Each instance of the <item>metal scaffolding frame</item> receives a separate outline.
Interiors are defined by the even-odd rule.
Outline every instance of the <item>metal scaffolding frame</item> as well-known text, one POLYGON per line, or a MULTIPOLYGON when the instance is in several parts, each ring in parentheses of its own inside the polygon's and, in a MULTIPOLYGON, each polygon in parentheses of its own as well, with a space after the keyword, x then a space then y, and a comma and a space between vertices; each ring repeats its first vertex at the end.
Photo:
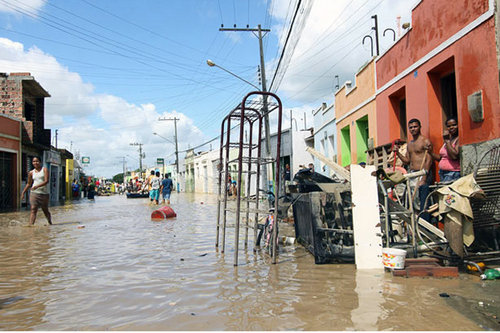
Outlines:
MULTIPOLYGON (((274 220, 277 224, 280 172, 280 163, 282 116, 282 105, 278 96, 269 92, 255 91, 247 94, 239 105, 230 112, 223 120, 221 126, 219 168, 216 242, 215 247, 219 247, 220 230, 222 227, 222 247, 221 252, 225 252, 225 246, 227 222, 227 211, 234 211, 235 215, 234 233, 235 243, 234 266, 238 266, 238 259, 240 224, 240 216, 243 212, 246 216, 244 246, 248 247, 248 232, 249 228, 254 228, 254 246, 257 239, 259 214, 269 215, 268 211, 259 208, 259 186, 261 179, 261 167, 266 164, 276 163, 275 176, 276 183, 273 187, 273 193, 275 197, 274 220), (277 104, 269 103, 267 107, 269 113, 277 108, 278 112, 277 148, 276 158, 268 157, 262 157, 262 138, 263 120, 265 116, 262 111, 262 102, 253 100, 248 102, 249 97, 255 95, 270 96, 277 100, 277 104), (237 170, 231 172, 237 172, 236 210, 227 207, 228 195, 227 186, 229 179, 229 164, 237 162, 237 170), (231 141, 231 120, 239 121, 238 127, 239 133, 237 141, 231 141), (242 199, 241 189, 243 178, 243 174, 245 174, 246 193, 244 199, 242 199), (238 157, 230 160, 230 148, 237 149, 238 157), (254 197, 250 196, 252 180, 256 184, 256 193, 254 197), (254 130, 254 125, 257 125, 258 142, 253 144, 254 130), (249 129, 249 142, 244 143, 245 126, 249 129), (254 222, 253 226, 248 225, 250 214, 254 214, 254 222), (245 207, 240 207, 243 200, 245 207), (252 154, 256 149, 256 157, 252 154), (251 178, 255 174, 255 181, 251 178)), ((276 263, 277 242, 273 241, 272 252, 273 264, 276 263)), ((273 240, 277 239, 277 228, 273 228, 273 240)))

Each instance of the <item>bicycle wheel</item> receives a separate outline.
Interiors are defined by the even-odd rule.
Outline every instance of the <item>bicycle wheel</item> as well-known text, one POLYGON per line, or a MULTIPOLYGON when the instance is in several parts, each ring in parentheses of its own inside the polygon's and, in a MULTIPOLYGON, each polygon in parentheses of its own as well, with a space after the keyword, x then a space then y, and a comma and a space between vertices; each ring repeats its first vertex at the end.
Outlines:
MULTIPOLYGON (((273 215, 269 215, 266 220, 266 224, 265 224, 263 233, 264 249, 268 254, 272 256, 273 246, 274 242, 276 242, 276 246, 277 245, 278 233, 279 229, 276 230, 276 238, 273 239, 273 230, 276 226, 277 229, 277 223, 275 223, 273 215)), ((276 247, 277 250, 277 246, 276 247)))

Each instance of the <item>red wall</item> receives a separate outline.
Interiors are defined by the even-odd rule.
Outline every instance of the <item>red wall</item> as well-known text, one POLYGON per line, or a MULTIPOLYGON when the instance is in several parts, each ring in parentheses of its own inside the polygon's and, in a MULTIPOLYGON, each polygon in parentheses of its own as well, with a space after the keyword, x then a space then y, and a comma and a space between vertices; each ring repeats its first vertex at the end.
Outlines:
MULTIPOLYGON (((20 125, 20 121, 3 116, 0 115, 0 134, 2 134, 20 139, 21 135, 20 130, 21 126, 20 125)), ((19 141, 6 137, 0 136, 0 148, 7 148, 12 150, 19 151, 19 141)))
MULTIPOLYGON (((493 15, 485 22, 401 79, 376 96, 378 145, 388 143, 400 136, 399 125, 392 108, 389 97, 405 87, 407 120, 417 117, 422 123, 422 133, 430 138, 436 153, 442 144, 443 119, 439 97, 439 86, 433 86, 433 75, 439 76, 454 71, 455 73, 460 143, 464 144, 480 142, 500 137, 499 77, 498 73, 494 19, 493 15), (472 122, 468 111, 467 96, 482 89, 483 98, 484 121, 477 123, 472 122)), ((377 61, 377 89, 379 89, 396 76, 483 13, 488 10, 488 0, 458 0, 453 2, 445 0, 423 0, 413 11, 413 28, 385 54, 377 61)))
POLYGON ((13 160, 12 169, 12 177, 8 180, 13 189, 13 196, 12 200, 15 207, 19 206, 19 196, 18 189, 20 185, 17 181, 20 181, 19 174, 21 168, 18 165, 18 158, 21 154, 20 150, 21 130, 20 120, 12 119, 6 116, 0 115, 0 151, 6 151, 10 154, 12 154, 15 156, 13 160), (17 154, 13 154, 11 151, 17 152, 17 154))

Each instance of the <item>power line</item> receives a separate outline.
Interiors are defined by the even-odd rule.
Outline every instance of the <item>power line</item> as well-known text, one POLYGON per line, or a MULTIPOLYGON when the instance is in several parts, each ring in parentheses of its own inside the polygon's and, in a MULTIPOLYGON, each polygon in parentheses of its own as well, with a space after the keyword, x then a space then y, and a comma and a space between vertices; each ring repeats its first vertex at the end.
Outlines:
MULTIPOLYGON (((94 36, 86 32, 82 32, 67 25, 62 24, 42 15, 36 15, 29 11, 18 6, 14 6, 10 3, 4 0, 0 0, 2 2, 8 7, 20 13, 31 17, 40 19, 41 22, 49 26, 75 37, 102 48, 104 48, 112 53, 137 62, 174 76, 185 80, 189 80, 182 76, 138 59, 127 55, 121 52, 116 51, 106 46, 107 45, 135 54, 152 61, 174 65, 172 62, 165 62, 160 59, 156 55, 148 56, 143 53, 135 51, 137 49, 113 40, 101 35, 94 33, 94 36), (96 39, 99 43, 92 41, 96 39)), ((55 17, 54 15, 48 14, 48 16, 54 17, 61 21, 69 23, 66 20, 55 17)), ((182 69, 192 70, 190 66, 182 65, 187 67, 182 69)), ((192 80, 194 83, 203 84, 203 82, 192 80)), ((74 26, 71 22, 69 24, 74 26)), ((31 6, 25 5, 27 7, 31 6)))
POLYGON ((96 5, 91 3, 87 0, 79 0, 103 12, 120 20, 136 27, 142 30, 161 38, 178 45, 189 49, 197 52, 201 52, 199 50, 187 45, 181 43, 177 41, 163 35, 157 33, 156 31, 146 28, 126 19, 106 10, 96 5))
POLYGON ((286 50, 287 44, 289 40, 289 38, 293 29, 293 26, 299 10, 301 2, 301 0, 299 0, 297 4, 295 12, 291 22, 285 42, 283 48, 281 55, 279 59, 278 64, 274 73, 269 89, 272 91, 272 87, 277 74, 280 68, 280 65, 286 50))

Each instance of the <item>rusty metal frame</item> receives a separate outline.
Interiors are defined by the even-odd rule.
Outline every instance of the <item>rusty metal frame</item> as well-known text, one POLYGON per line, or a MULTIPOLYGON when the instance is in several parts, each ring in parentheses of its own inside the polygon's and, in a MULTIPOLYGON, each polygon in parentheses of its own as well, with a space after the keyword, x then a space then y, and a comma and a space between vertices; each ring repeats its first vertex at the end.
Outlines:
MULTIPOLYGON (((246 162, 247 171, 246 189, 246 216, 244 244, 246 248, 248 244, 249 216, 251 211, 249 194, 251 189, 252 173, 256 174, 256 184, 254 232, 254 242, 257 238, 259 209, 259 188, 261 173, 261 165, 268 163, 276 163, 275 173, 276 185, 274 189, 275 200, 274 215, 274 220, 277 226, 280 173, 281 134, 282 124, 282 102, 275 93, 255 91, 249 93, 243 98, 242 103, 235 108, 223 119, 221 127, 219 163, 219 179, 217 225, 216 238, 216 247, 219 247, 220 230, 222 226, 222 254, 225 250, 225 244, 227 221, 227 192, 226 188, 229 174, 229 160, 230 148, 234 147, 238 148, 238 156, 236 160, 238 164, 237 172, 238 174, 235 221, 235 243, 234 266, 238 265, 240 223, 241 207, 241 188, 243 173, 243 163, 246 162), (272 107, 268 109, 268 113, 278 108, 278 122, 276 159, 268 159, 262 158, 262 121, 264 116, 255 106, 259 104, 253 101, 247 105, 248 98, 254 95, 262 95, 274 97, 278 104, 269 103, 272 107), (239 119, 239 138, 238 142, 231 143, 231 119, 239 119), (258 143, 253 144, 253 125, 258 122, 258 143), (247 123, 250 129, 250 138, 248 143, 244 145, 244 130, 247 123), (257 149, 257 156, 253 158, 252 149, 257 149), (244 156, 244 149, 248 149, 248 155, 244 156), (255 163, 256 169, 254 173, 252 167, 255 163), (222 208, 222 224, 221 221, 221 204, 222 208), (224 195, 221 194, 224 187, 224 195)), ((272 250, 272 263, 276 264, 277 248, 277 241, 274 240, 272 250)), ((276 226, 273 230, 273 239, 277 240, 277 229, 276 226)))

